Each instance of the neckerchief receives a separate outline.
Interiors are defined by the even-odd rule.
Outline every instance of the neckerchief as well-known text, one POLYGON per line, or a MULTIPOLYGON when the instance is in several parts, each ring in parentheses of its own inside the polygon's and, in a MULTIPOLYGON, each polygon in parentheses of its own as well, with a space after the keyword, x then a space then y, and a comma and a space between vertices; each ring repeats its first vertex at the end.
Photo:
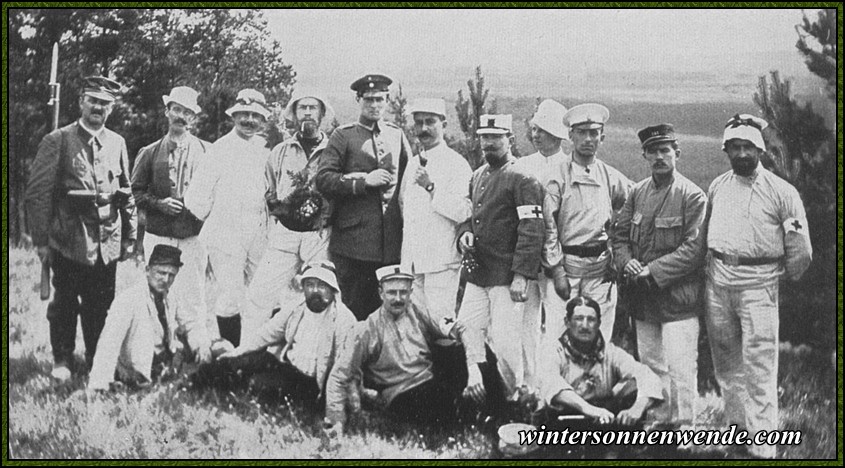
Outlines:
POLYGON ((585 353, 577 349, 572 343, 569 329, 558 339, 566 351, 577 365, 584 367, 590 367, 596 363, 604 359, 605 343, 601 333, 599 333, 595 344, 590 352, 585 353))

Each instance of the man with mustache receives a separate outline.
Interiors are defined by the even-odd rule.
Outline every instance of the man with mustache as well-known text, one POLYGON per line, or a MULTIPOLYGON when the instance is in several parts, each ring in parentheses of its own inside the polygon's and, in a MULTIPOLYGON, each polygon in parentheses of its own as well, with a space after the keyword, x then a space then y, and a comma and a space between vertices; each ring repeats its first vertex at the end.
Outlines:
POLYGON ((469 329, 479 332, 470 336, 480 339, 465 341, 469 378, 464 394, 477 402, 484 398, 486 391, 478 364, 485 362, 485 338, 497 359, 498 369, 503 379, 507 398, 513 399, 525 383, 526 355, 522 337, 524 305, 531 294, 537 295, 537 288, 529 289, 529 280, 535 280, 540 269, 540 258, 543 242, 542 188, 539 181, 516 164, 516 158, 511 154, 512 132, 511 115, 482 115, 478 130, 486 163, 474 172, 470 187, 470 194, 473 210, 470 221, 462 227, 458 245, 463 254, 474 258, 477 264, 467 275, 467 282, 459 314, 469 329))
POLYGON ((446 108, 444 99, 417 99, 409 106, 409 113, 414 121, 414 128, 422 148, 419 155, 410 160, 407 171, 408 179, 400 194, 404 216, 404 228, 401 261, 404 269, 414 273, 414 304, 427 309, 436 318, 455 317, 461 257, 455 247, 459 225, 467 220, 471 213, 471 206, 468 193, 472 172, 466 160, 459 154, 448 147, 443 139, 446 123, 446 108))
POLYGON ((282 395, 296 396, 306 402, 316 404, 326 388, 326 380, 346 335, 356 323, 355 317, 339 299, 339 288, 334 271, 335 267, 330 261, 307 263, 299 277, 305 299, 295 307, 283 308, 259 329, 257 333, 246 338, 244 343, 233 350, 221 355, 218 359, 246 372, 257 371, 269 376, 273 382, 272 386, 282 395), (277 355, 263 351, 272 346, 279 346, 277 355))
POLYGON ((296 90, 284 110, 283 117, 297 127, 295 134, 272 149, 265 168, 265 199, 271 218, 268 228, 268 247, 250 287, 249 295, 255 310, 265 311, 264 321, 269 318, 269 313, 277 303, 284 304, 298 286, 292 282, 300 266, 328 259, 328 245, 330 234, 328 220, 330 215, 329 204, 316 190, 314 179, 329 138, 319 127, 323 121, 330 121, 334 114, 327 100, 315 91, 296 90))
MULTIPOLYGON (((605 138, 605 125, 609 118, 609 109, 599 104, 582 104, 572 108, 564 116, 564 123, 570 128, 569 135, 573 145, 573 152, 570 158, 566 158, 558 171, 546 186, 544 209, 546 232, 543 253, 543 267, 552 279, 556 293, 563 300, 568 299, 571 293, 592 298, 602 306, 602 334, 608 341, 612 339, 617 292, 611 279, 611 254, 608 243, 608 231, 613 221, 614 213, 624 205, 631 181, 615 169, 596 157, 605 138)), ((562 308, 548 311, 546 329, 551 336, 559 336, 562 331, 562 308)))
MULTIPOLYGON (((569 141, 567 129, 562 121, 567 110, 563 105, 551 99, 546 99, 540 103, 530 123, 532 142, 537 152, 521 158, 517 161, 517 166, 523 169, 536 178, 544 188, 552 176, 560 171, 560 166, 569 153, 564 151, 562 143, 565 139, 568 147, 569 141)), ((530 385, 534 386, 536 352, 542 332, 546 325, 547 317, 555 311, 563 310, 563 302, 555 292, 552 279, 540 271, 536 281, 529 281, 529 288, 533 290, 529 295, 529 299, 525 304, 522 330, 525 359, 526 382, 530 385)))
MULTIPOLYGON (((746 429, 753 437, 761 431, 773 431, 778 429, 778 290, 780 277, 798 281, 809 266, 812 253, 805 210, 798 192, 794 187, 762 166, 760 159, 766 148, 762 132, 768 126, 765 120, 746 114, 737 114, 728 121, 723 138, 723 148, 733 169, 716 178, 710 185, 706 236, 709 253, 706 270, 706 322, 716 377, 724 397, 727 423, 746 429)), ((775 445, 748 445, 751 455, 762 458, 775 458, 775 445)))
MULTIPOLYGON (((645 365, 636 361, 633 357, 604 338, 600 330, 601 319, 601 309, 597 301, 579 295, 568 302, 565 311, 566 330, 556 339, 544 341, 542 346, 544 358, 538 363, 541 379, 541 397, 548 406, 545 411, 550 415, 565 414, 580 414, 586 416, 590 424, 608 425, 612 423, 624 426, 631 426, 641 421, 647 409, 663 400, 659 378, 645 365)), ((551 428, 559 424, 555 416, 548 424, 551 428)), ((577 429, 570 424, 570 429, 577 429)))
POLYGON ((217 296, 214 306, 220 336, 237 346, 243 336, 248 336, 257 329, 265 312, 254 308, 245 298, 247 286, 251 281, 265 248, 268 216, 264 198, 265 192, 265 169, 269 153, 265 139, 261 134, 270 112, 263 94, 253 89, 244 89, 238 93, 235 104, 225 112, 234 119, 234 128, 209 147, 206 160, 198 169, 190 186, 185 195, 185 207, 199 219, 205 221, 200 237, 207 249, 214 278, 214 292, 217 296), (241 310, 245 311, 246 318, 242 324, 241 310))
POLYGON ((442 376, 433 368, 430 346, 437 339, 462 339, 473 331, 465 328, 462 322, 448 317, 438 320, 426 311, 414 305, 411 300, 414 275, 397 265, 382 267, 377 272, 382 305, 363 322, 359 322, 348 336, 329 378, 327 386, 325 429, 332 434, 340 434, 345 423, 348 409, 354 412, 360 411, 362 393, 371 397, 375 406, 386 411, 393 416, 409 421, 446 422, 455 418, 457 405, 461 390, 449 376, 442 376))
MULTIPOLYGON (((162 96, 166 108, 164 113, 168 121, 168 132, 164 137, 140 150, 136 158, 132 176, 132 188, 138 207, 145 212, 144 252, 150 254, 155 246, 162 244, 178 247, 182 252, 185 265, 181 269, 181 273, 174 282, 172 296, 179 298, 185 313, 191 313, 205 325, 209 314, 206 303, 205 282, 207 263, 207 251, 198 238, 203 223, 184 206, 184 195, 199 165, 204 162, 206 150, 211 144, 192 135, 190 131, 201 109, 197 102, 199 92, 187 86, 180 86, 172 89, 169 95, 162 96)), ((199 362, 207 362, 211 359, 210 342, 199 348, 199 362)))
POLYGON ((402 218, 398 197, 405 168, 411 155, 410 145, 402 130, 397 126, 382 119, 387 105, 388 89, 393 80, 383 75, 371 73, 353 82, 351 88, 356 93, 360 108, 358 122, 342 125, 333 132, 321 159, 316 181, 318 190, 334 203, 334 213, 331 219, 332 231, 329 247, 332 259, 338 267, 338 280, 346 303, 359 320, 363 320, 379 306, 378 282, 374 273, 380 267, 399 262, 402 239, 402 218))
POLYGON ((105 323, 107 312, 114 298, 117 262, 130 258, 135 243, 137 222, 134 200, 131 194, 128 155, 124 138, 104 126, 121 88, 120 84, 104 77, 85 77, 79 99, 80 119, 45 136, 32 164, 25 198, 29 229, 40 260, 50 265, 55 293, 47 311, 54 364, 51 375, 62 382, 70 379, 76 338, 77 316, 81 317, 87 367, 92 364, 101 331, 105 323))
POLYGON ((180 249, 166 244, 160 244, 151 249, 146 269, 146 279, 121 293, 114 302, 109 312, 88 382, 88 390, 108 390, 111 384, 116 381, 131 387, 145 387, 164 375, 165 371, 178 362, 183 350, 177 336, 184 336, 195 354, 199 346, 207 346, 208 339, 203 320, 182 308, 179 300, 170 297, 169 291, 182 266, 180 249))
POLYGON ((643 157, 650 165, 652 176, 634 185, 611 233, 614 261, 623 278, 620 282, 620 298, 635 321, 638 355, 661 379, 668 397, 667 420, 680 425, 693 425, 696 413, 699 316, 703 307, 701 267, 706 253, 702 225, 706 212, 707 198, 703 191, 675 169, 681 153, 672 124, 661 124, 645 128, 638 133, 643 149, 643 157))

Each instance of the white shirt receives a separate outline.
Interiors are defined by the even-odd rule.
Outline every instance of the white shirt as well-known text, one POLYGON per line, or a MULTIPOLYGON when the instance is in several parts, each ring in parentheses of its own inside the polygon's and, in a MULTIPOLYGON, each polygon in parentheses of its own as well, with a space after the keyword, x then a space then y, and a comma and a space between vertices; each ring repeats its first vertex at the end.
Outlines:
POLYGON ((519 158, 516 164, 521 167, 524 168, 540 182, 544 189, 553 175, 558 172, 563 161, 568 155, 561 150, 549 156, 545 156, 539 151, 524 157, 519 158))
MULTIPOLYGON (((787 182, 759 165, 752 177, 737 176, 732 170, 714 179, 709 188, 711 209, 708 226, 707 243, 709 248, 723 253, 750 258, 768 257, 772 258, 787 257, 786 262, 793 261, 802 265, 796 269, 803 272, 809 264, 812 254, 804 206, 796 189, 787 182), (787 233, 800 239, 801 248, 791 256, 784 250, 787 233), (797 231, 794 226, 801 227, 797 231)), ((732 266, 713 258, 709 260, 708 276, 719 285, 727 287, 761 287, 776 283, 785 270, 783 264, 774 262, 769 264, 732 266)))
POLYGON ((472 172, 466 160, 442 142, 433 148, 424 152, 427 162, 425 167, 434 186, 433 193, 429 193, 414 180, 414 175, 420 165, 420 157, 411 158, 406 168, 400 196, 404 220, 403 242, 401 256, 402 265, 418 274, 438 272, 451 268, 456 268, 460 261, 456 243, 458 226, 469 218, 473 209, 469 197, 469 188, 472 172))
POLYGON ((312 377, 316 376, 318 355, 320 357, 319 348, 321 342, 324 338, 324 330, 328 327, 333 327, 334 324, 326 318, 331 314, 325 313, 316 313, 306 310, 303 315, 286 356, 289 362, 303 373, 312 377))

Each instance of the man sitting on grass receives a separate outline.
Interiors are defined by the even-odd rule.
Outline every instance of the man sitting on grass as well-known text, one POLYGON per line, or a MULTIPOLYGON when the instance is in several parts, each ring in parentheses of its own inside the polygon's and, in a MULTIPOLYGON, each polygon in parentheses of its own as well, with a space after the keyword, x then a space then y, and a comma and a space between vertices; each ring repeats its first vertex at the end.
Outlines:
POLYGON ((646 410, 663 399, 660 379, 646 366, 638 362, 625 351, 606 341, 599 330, 601 322, 600 304, 589 298, 578 295, 567 303, 565 320, 566 330, 557 340, 545 340, 540 356, 544 357, 539 361, 541 384, 541 397, 549 406, 548 411, 556 416, 561 413, 583 415, 589 420, 604 425, 612 423, 628 426, 636 424, 642 419, 646 410))
POLYGON ((99 341, 88 383, 88 390, 108 390, 114 381, 135 388, 148 386, 178 365, 186 351, 177 337, 177 333, 186 338, 190 349, 200 362, 207 362, 211 360, 210 341, 202 322, 204 318, 186 312, 173 301, 168 300, 168 292, 181 266, 181 250, 172 246, 161 244, 154 247, 146 268, 146 280, 121 293, 114 301, 108 313, 105 325, 99 341))
POLYGON ((363 322, 359 322, 348 337, 327 383, 326 428, 330 433, 340 433, 346 420, 347 408, 354 412, 360 410, 361 394, 373 401, 373 405, 402 420, 424 422, 445 422, 455 418, 458 401, 466 381, 434 373, 430 344, 435 340, 446 338, 462 339, 470 331, 460 322, 448 317, 435 321, 427 310, 416 307, 410 300, 414 276, 397 265, 381 267, 375 272, 380 284, 379 289, 383 304, 363 322))
POLYGON ((305 300, 294 307, 277 313, 254 334, 238 347, 220 356, 218 360, 227 365, 230 369, 237 368, 243 373, 252 374, 251 383, 254 387, 277 390, 280 395, 291 396, 316 405, 323 392, 329 372, 336 358, 337 350, 345 335, 356 322, 354 315, 339 299, 339 287, 332 262, 325 261, 306 265, 300 277, 305 300), (276 356, 265 351, 268 347, 279 345, 280 350, 276 356))

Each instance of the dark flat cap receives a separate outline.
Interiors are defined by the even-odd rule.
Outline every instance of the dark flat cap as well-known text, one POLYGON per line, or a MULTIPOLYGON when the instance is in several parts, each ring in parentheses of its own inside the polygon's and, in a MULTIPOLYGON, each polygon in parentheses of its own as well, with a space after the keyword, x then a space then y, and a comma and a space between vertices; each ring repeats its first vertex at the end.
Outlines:
POLYGON ((639 131, 638 136, 644 149, 652 144, 664 142, 677 141, 673 125, 669 123, 665 123, 648 127, 639 131))
POLYGON ((350 88, 360 94, 362 94, 369 91, 384 92, 388 91, 389 86, 392 82, 392 79, 384 75, 378 74, 368 74, 358 79, 351 84, 350 88))
POLYGON ((159 244, 154 247, 153 251, 148 260, 148 266, 157 265, 168 265, 180 267, 184 264, 181 261, 181 255, 182 251, 178 248, 173 246, 163 244, 159 244))

